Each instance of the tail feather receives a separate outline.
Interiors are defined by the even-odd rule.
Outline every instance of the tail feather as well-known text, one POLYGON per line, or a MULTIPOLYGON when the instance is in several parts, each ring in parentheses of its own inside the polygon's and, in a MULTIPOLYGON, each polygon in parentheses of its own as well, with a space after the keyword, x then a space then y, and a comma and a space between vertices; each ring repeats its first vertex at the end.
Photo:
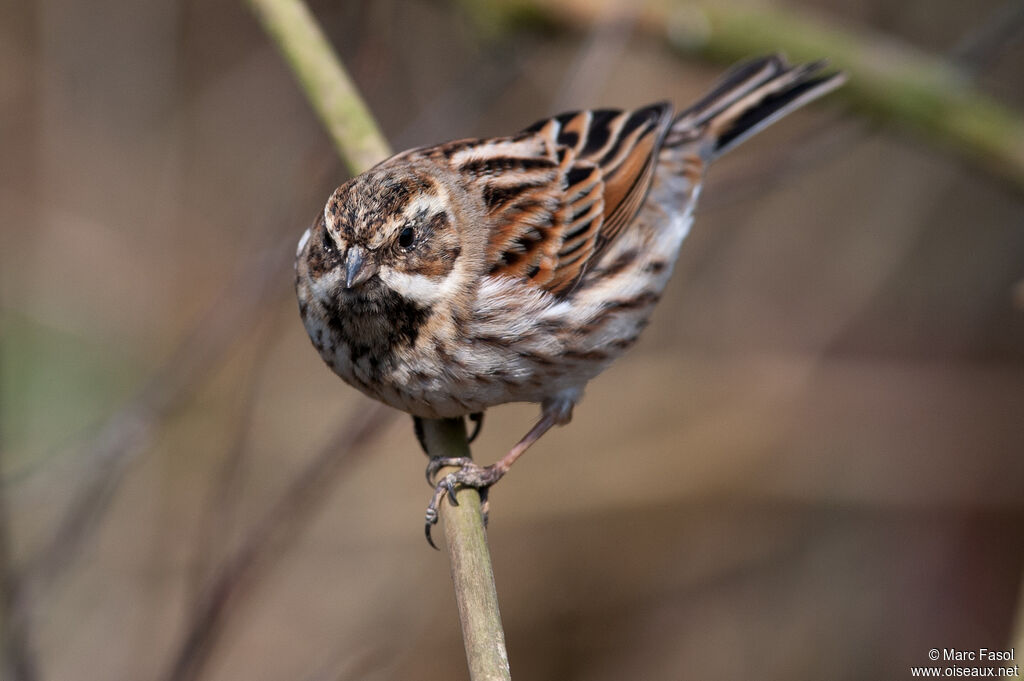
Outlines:
POLYGON ((699 102, 677 116, 671 125, 664 141, 664 147, 672 147, 700 140, 707 141, 700 150, 706 161, 715 159, 792 111, 840 86, 845 79, 842 73, 820 74, 826 63, 822 61, 790 67, 780 55, 772 55, 740 64, 734 68, 699 102))

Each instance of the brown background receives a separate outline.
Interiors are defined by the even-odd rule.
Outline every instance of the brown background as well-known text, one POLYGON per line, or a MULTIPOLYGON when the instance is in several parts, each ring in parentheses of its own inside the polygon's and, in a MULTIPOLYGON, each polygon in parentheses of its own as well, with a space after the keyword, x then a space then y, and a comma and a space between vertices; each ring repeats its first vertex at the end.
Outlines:
MULTIPOLYGON (((371 407, 324 368, 302 330, 290 286, 293 244, 344 172, 288 70, 241 2, 42 1, 4 4, 0 18, 0 77, 4 462, 9 651, 3 678, 76 679, 449 679, 467 676, 445 556, 427 549, 419 525, 429 492, 407 418, 392 417, 342 469, 319 468, 284 508, 274 504, 338 431, 371 407), (275 528, 258 560, 233 589, 219 620, 191 616, 215 574, 259 526, 275 528), (203 663, 176 674, 169 671, 178 658, 203 663), (181 653, 190 632, 206 643, 181 653)), ((1014 631, 1024 557, 1024 206, 1021 195, 912 135, 847 114, 835 99, 788 119, 716 166, 672 282, 640 346, 592 384, 571 425, 545 437, 492 494, 491 541, 513 672, 518 679, 905 679, 932 647, 1008 647, 1014 631)), ((723 67, 680 58, 627 26, 488 38, 455 5, 435 0, 387 0, 312 5, 396 149, 461 136, 508 133, 560 109, 594 105, 634 106, 666 97, 683 106, 708 87, 723 67)), ((1002 2, 810 0, 777 4, 938 54, 952 54, 1002 2)), ((979 71, 979 88, 1018 110, 1024 105, 1024 45, 1004 45, 979 71)), ((493 461, 533 423, 535 406, 492 409, 475 451, 480 461, 493 461)))

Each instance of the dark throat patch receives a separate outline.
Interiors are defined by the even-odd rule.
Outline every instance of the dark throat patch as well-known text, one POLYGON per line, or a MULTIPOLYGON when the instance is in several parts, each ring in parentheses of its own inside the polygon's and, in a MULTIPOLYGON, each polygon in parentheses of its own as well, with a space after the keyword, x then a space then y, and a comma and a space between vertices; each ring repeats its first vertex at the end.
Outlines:
POLYGON ((327 311, 327 321, 333 335, 348 346, 350 361, 354 364, 366 358, 372 374, 377 374, 393 366, 396 350, 414 345, 423 326, 431 314, 431 309, 421 307, 381 284, 378 279, 373 279, 354 292, 341 291, 327 311))

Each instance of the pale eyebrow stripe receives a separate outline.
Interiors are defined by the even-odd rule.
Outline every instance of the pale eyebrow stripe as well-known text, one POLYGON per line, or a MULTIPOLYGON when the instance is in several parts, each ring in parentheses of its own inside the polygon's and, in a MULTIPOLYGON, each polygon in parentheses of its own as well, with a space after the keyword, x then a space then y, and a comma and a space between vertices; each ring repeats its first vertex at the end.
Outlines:
POLYGON ((300 239, 298 243, 297 251, 296 255, 298 256, 302 251, 309 239, 311 235, 311 229, 307 228, 300 239))

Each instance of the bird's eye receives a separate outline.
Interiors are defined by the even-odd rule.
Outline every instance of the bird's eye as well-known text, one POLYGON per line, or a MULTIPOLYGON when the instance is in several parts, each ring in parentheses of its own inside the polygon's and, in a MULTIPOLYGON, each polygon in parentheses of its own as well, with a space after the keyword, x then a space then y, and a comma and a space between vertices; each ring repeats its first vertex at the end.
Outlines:
POLYGON ((322 234, 322 245, 323 249, 329 253, 334 251, 335 247, 335 243, 327 230, 325 229, 322 234))
POLYGON ((406 226, 400 233, 398 239, 398 245, 403 248, 410 248, 414 242, 415 233, 413 228, 406 226))

